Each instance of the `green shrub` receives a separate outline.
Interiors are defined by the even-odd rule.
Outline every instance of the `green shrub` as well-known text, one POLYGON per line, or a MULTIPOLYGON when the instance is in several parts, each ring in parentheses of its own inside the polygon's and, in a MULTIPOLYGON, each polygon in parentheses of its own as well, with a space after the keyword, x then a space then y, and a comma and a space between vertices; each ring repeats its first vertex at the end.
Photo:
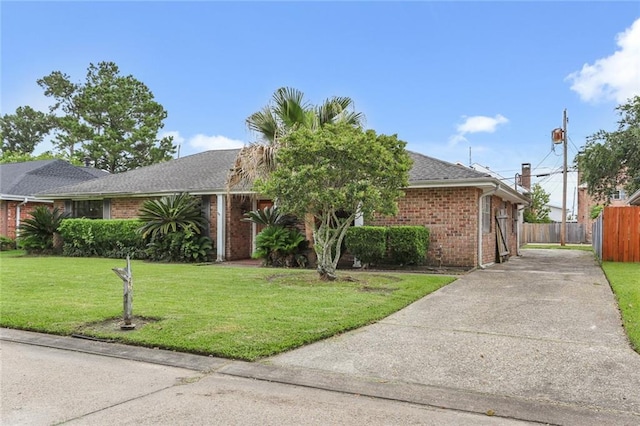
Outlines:
POLYGON ((282 226, 267 226, 256 236, 256 249, 252 257, 264 260, 264 264, 268 266, 306 266, 306 259, 303 254, 308 245, 303 234, 296 228, 286 228, 282 226))
POLYGON ((29 253, 52 253, 54 250, 54 235, 57 231, 62 221, 68 215, 60 211, 57 207, 52 209, 42 205, 37 207, 30 213, 30 217, 24 220, 19 227, 19 245, 29 253))
POLYGON ((172 195, 155 200, 148 200, 142 205, 139 215, 141 222, 138 231, 147 244, 146 254, 150 260, 173 262, 202 262, 210 260, 213 244, 209 237, 200 235, 207 224, 207 219, 202 215, 201 200, 186 193, 172 195))
POLYGON ((64 219, 59 228, 59 232, 63 239, 63 255, 67 256, 82 257, 96 256, 110 258, 123 258, 128 255, 132 258, 145 258, 145 241, 137 231, 142 223, 136 219, 114 219, 106 220, 84 219, 64 219))
POLYGON ((0 251, 4 251, 17 249, 16 248, 16 241, 8 237, 4 236, 0 236, 0 251))
POLYGON ((345 237, 345 244, 348 251, 359 260, 365 264, 374 264, 379 263, 384 259, 387 249, 387 228, 379 226, 358 226, 349 228, 345 237))
POLYGON ((170 232, 161 236, 157 235, 151 238, 146 248, 145 253, 149 260, 164 262, 205 262, 211 260, 211 255, 213 248, 212 240, 208 237, 198 235, 187 229, 187 230, 175 232, 170 232))
POLYGON ((421 264, 425 261, 426 255, 429 245, 429 229, 421 226, 394 226, 387 229, 389 253, 391 262, 402 265, 421 264))

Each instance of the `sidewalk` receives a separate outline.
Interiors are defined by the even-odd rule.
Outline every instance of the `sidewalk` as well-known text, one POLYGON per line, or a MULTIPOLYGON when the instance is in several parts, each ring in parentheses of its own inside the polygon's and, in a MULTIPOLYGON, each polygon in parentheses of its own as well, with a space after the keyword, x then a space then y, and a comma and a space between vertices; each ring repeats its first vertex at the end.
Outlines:
MULTIPOLYGON (((614 298, 603 274, 589 252, 562 250, 525 250, 523 256, 485 270, 475 271, 376 324, 255 363, 249 363, 2 329, 2 417, 20 412, 6 406, 7 361, 6 348, 25 351, 24 344, 47 349, 56 348, 117 358, 136 369, 134 360, 169 366, 169 374, 182 378, 185 398, 175 399, 176 388, 169 385, 147 395, 147 387, 126 389, 143 393, 120 402, 103 402, 103 408, 78 417, 78 422, 108 424, 107 418, 130 419, 131 424, 147 423, 142 401, 153 402, 153 408, 162 412, 167 423, 184 418, 184 424, 220 424, 224 421, 206 421, 215 411, 210 405, 226 400, 220 395, 237 395, 236 413, 215 413, 233 424, 304 424, 519 424, 519 420, 562 425, 640 425, 640 356, 631 350, 622 329, 614 298), (259 407, 274 415, 261 421, 250 421, 259 407), (200 397, 208 393, 209 406, 200 397), (299 402, 290 392, 301 394, 299 402), (308 415, 300 417, 300 411, 308 410, 308 415), (188 414, 190 405, 197 414, 188 414)), ((13 405, 27 404, 26 397, 11 395, 13 405)), ((74 395, 72 386, 69 397, 81 402, 87 395, 74 395)))

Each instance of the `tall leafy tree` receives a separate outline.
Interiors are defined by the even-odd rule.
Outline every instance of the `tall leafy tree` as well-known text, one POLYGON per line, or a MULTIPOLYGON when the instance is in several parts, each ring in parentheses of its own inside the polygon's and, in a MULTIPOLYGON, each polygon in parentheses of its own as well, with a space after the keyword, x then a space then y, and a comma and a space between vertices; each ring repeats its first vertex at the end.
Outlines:
POLYGON ((131 76, 122 76, 117 65, 112 62, 101 62, 96 65, 90 63, 84 84, 73 84, 67 75, 57 71, 38 81, 47 96, 54 98, 56 102, 51 109, 57 113, 58 147, 62 149, 69 149, 69 156, 87 157, 95 163, 96 167, 115 173, 129 170, 163 161, 169 160, 176 149, 170 136, 158 140, 158 132, 163 126, 163 120, 167 117, 167 113, 161 105, 155 101, 153 94, 145 84, 131 76), (80 143, 79 151, 74 147, 80 143))
POLYGON ((31 155, 35 148, 45 137, 51 130, 54 122, 51 115, 35 110, 29 106, 22 106, 17 108, 14 114, 6 114, 0 118, 0 130, 2 142, 1 148, 2 153, 23 154, 31 155))
POLYGON ((533 185, 531 195, 531 205, 524 210, 524 222, 533 223, 550 223, 551 219, 549 218, 550 208, 548 205, 550 198, 550 194, 545 191, 540 184, 537 183, 533 185))
POLYGON ((80 85, 71 81, 69 76, 59 71, 55 71, 50 74, 38 80, 37 83, 44 91, 45 96, 53 98, 55 102, 50 108, 50 112, 53 114, 56 134, 53 143, 58 150, 70 159, 74 158, 76 147, 89 137, 89 132, 82 123, 79 102, 79 97, 80 85))
POLYGON ((341 245, 347 230, 358 214, 370 217, 375 212, 379 214, 393 214, 397 212, 397 200, 402 194, 401 188, 407 187, 411 160, 405 149, 405 142, 398 140, 397 136, 378 135, 372 130, 365 131, 346 122, 327 124, 315 130, 302 126, 287 135, 277 153, 278 166, 267 178, 256 183, 256 190, 278 200, 279 209, 301 216, 311 214, 314 220, 310 221, 312 227, 318 272, 322 280, 334 280, 336 268, 341 255, 341 245))
POLYGON ((257 134, 258 140, 254 143, 241 149, 234 168, 229 178, 228 186, 233 187, 240 184, 251 185, 256 179, 265 177, 275 169, 275 163, 276 153, 288 134, 300 128, 316 130, 329 123, 343 122, 353 126, 359 126, 363 124, 364 118, 362 113, 358 113, 353 110, 353 100, 348 97, 332 97, 325 100, 319 105, 313 105, 305 99, 302 91, 288 87, 282 87, 275 91, 269 104, 259 111, 252 114, 245 120, 249 129, 257 134))
POLYGON ((601 130, 587 138, 587 143, 583 153, 576 158, 577 164, 581 172, 581 181, 587 184, 588 192, 597 200, 607 203, 614 191, 623 186, 629 194, 640 189, 640 96, 635 96, 626 103, 621 105, 616 108, 620 116, 617 130, 609 132, 601 130))

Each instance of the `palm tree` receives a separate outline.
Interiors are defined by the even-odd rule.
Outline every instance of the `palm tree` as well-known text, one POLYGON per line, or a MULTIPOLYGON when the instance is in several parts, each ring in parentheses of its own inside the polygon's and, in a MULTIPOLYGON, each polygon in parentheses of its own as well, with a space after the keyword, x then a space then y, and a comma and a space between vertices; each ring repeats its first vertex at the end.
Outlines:
POLYGON ((257 141, 241 149, 228 179, 227 185, 229 189, 242 184, 249 186, 257 179, 266 177, 275 167, 275 155, 283 140, 289 133, 300 127, 306 127, 312 129, 317 129, 329 123, 346 122, 354 126, 361 126, 364 122, 364 114, 353 111, 353 100, 348 97, 333 97, 325 100, 321 105, 315 106, 306 101, 302 92, 296 89, 288 87, 282 87, 275 92, 270 103, 261 110, 249 116, 246 120, 248 128, 259 136, 257 141))

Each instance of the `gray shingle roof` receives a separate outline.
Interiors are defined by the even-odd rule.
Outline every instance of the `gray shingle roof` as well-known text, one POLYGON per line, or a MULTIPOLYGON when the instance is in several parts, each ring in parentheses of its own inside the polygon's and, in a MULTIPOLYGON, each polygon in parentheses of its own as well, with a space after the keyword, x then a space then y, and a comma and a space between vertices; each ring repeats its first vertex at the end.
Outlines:
POLYGON ((437 159, 421 154, 410 151, 408 152, 414 163, 409 175, 409 183, 413 183, 429 181, 456 180, 477 179, 491 177, 488 174, 476 171, 470 168, 460 165, 451 163, 437 159))
POLYGON ((55 189, 45 193, 52 196, 73 194, 96 195, 128 195, 151 194, 182 192, 217 192, 226 191, 226 183, 227 175, 234 163, 239 149, 232 149, 228 150, 212 150, 129 171, 74 185, 55 189))
POLYGON ((31 196, 44 191, 49 191, 59 187, 75 184, 89 180, 94 180, 100 176, 104 176, 108 173, 95 169, 88 170, 87 168, 79 167, 74 166, 65 161, 57 159, 52 160, 40 160, 27 162, 0 164, 0 193, 8 195, 21 196, 31 196))
MULTIPOLYGON (((217 193, 226 191, 226 181, 228 172, 233 167, 239 148, 228 150, 212 150, 129 171, 74 185, 51 190, 41 195, 54 196, 70 195, 101 196, 119 196, 184 192, 217 193)), ((409 153, 414 162, 410 175, 410 183, 430 181, 477 179, 490 177, 488 175, 463 166, 450 163, 410 151, 409 153)))

